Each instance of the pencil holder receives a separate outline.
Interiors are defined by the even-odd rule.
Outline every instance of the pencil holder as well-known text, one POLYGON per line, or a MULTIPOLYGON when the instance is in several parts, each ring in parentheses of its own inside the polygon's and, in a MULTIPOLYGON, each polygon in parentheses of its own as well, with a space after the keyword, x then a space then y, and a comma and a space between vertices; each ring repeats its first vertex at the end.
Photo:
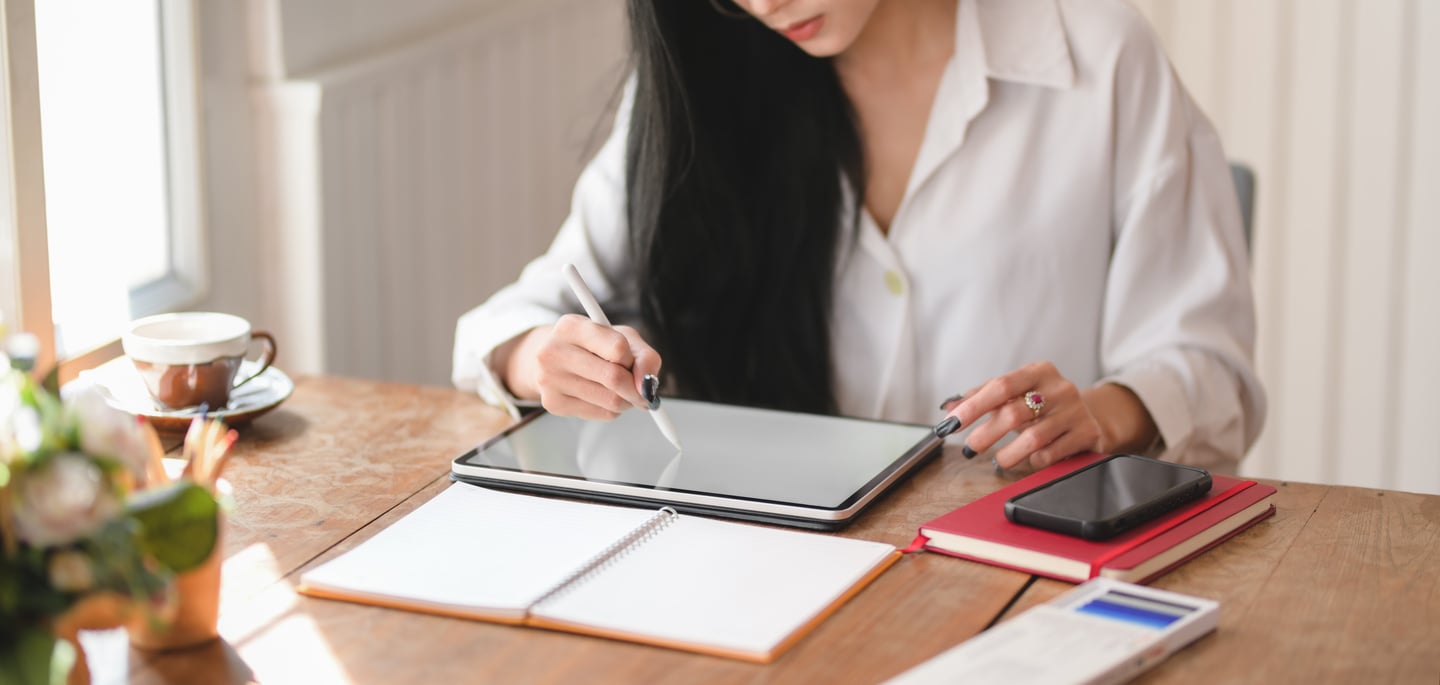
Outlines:
MULTIPOLYGON (((183 649, 207 643, 218 638, 222 549, 219 538, 208 559, 198 567, 178 575, 174 583, 175 598, 171 609, 160 616, 149 615, 145 612, 137 612, 128 625, 130 642, 135 648, 152 651, 163 651, 183 649)), ((223 531, 223 517, 220 523, 223 531)))

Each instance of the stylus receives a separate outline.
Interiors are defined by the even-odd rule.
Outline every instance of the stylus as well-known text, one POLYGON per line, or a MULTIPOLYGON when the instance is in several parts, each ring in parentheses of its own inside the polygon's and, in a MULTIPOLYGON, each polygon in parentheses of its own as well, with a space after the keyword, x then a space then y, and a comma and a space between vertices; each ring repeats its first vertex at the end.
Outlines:
MULTIPOLYGON (((574 265, 566 263, 562 269, 562 274, 589 317, 593 322, 608 327, 612 326, 610 321, 574 265)), ((682 449, 675 426, 666 412, 660 406, 660 398, 655 387, 657 383, 652 376, 647 375, 643 382, 648 391, 644 399, 650 403, 649 413, 663 436, 678 449, 682 449)))

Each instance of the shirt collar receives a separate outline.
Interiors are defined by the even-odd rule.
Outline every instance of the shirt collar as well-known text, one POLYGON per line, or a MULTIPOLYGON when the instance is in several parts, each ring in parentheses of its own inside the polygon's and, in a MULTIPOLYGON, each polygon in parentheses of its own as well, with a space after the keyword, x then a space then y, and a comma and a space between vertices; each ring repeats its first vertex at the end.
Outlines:
POLYGON ((908 182, 901 210, 944 162, 963 144, 971 123, 989 104, 991 80, 1014 82, 1067 89, 1074 84, 1074 70, 1067 39, 1056 0, 960 0, 957 9, 954 53, 941 79, 916 163, 908 182))
POLYGON ((983 47, 979 54, 983 61, 985 74, 992 79, 1058 88, 1070 88, 1074 82, 1074 69, 1061 15, 1056 0, 966 0, 975 2, 975 13, 960 12, 957 18, 957 41, 970 37, 977 38, 983 47), (967 21, 976 22, 974 27, 964 26, 967 21))

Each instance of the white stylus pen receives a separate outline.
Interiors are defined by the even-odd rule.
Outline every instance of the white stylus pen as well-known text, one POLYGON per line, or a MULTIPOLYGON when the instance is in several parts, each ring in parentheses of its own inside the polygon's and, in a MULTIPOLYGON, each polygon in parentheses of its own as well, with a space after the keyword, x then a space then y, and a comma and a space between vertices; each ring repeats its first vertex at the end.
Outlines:
MULTIPOLYGON (((566 263, 562 269, 562 274, 591 320, 598 324, 611 327, 610 321, 574 265, 566 263)), ((648 374, 644 380, 650 396, 643 398, 650 403, 649 413, 664 437, 678 449, 682 449, 674 424, 660 405, 656 377, 648 374)))

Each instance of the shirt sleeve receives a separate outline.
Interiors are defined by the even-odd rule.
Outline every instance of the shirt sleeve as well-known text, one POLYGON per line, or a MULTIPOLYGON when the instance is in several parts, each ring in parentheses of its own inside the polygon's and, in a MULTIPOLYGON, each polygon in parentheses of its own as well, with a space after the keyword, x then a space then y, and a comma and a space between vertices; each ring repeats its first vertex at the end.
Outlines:
POLYGON ((476 392, 486 401, 518 416, 517 402, 491 367, 491 355, 497 347, 533 328, 554 323, 563 314, 582 311, 563 279, 560 269, 569 262, 575 265, 610 317, 616 323, 632 321, 638 308, 631 277, 632 266, 627 247, 628 235, 626 215, 625 168, 627 128, 634 95, 634 78, 626 86, 611 134, 595 158, 583 170, 575 186, 570 213, 546 253, 527 264, 517 281, 496 292, 486 302, 462 315, 457 322, 451 380, 458 389, 476 392))
POLYGON ((1255 312, 1238 203, 1228 164, 1216 132, 1184 90, 1147 25, 1139 18, 1130 29, 1116 65, 1113 252, 1102 327, 1101 360, 1108 381, 1128 387, 1140 398, 1157 425, 1162 442, 1154 451, 1171 460, 1232 473, 1258 436, 1265 416, 1265 396, 1254 368, 1255 312))

